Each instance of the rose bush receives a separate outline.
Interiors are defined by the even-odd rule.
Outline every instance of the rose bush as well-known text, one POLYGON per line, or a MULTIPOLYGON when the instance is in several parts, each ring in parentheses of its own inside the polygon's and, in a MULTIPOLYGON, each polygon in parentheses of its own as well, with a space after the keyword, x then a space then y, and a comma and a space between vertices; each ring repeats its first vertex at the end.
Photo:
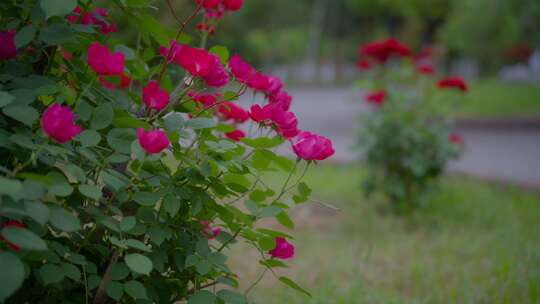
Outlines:
POLYGON ((267 268, 280 281, 301 292, 308 293, 289 278, 279 276, 274 268, 286 266, 282 260, 294 257, 294 240, 288 233, 257 225, 261 218, 274 218, 287 230, 295 228, 287 212, 295 205, 307 201, 311 190, 294 173, 334 154, 331 141, 321 136, 299 130, 296 115, 288 110, 292 99, 284 90, 281 80, 258 71, 237 55, 230 57, 225 46, 206 47, 208 36, 215 33, 219 19, 242 8, 243 0, 193 0, 193 11, 182 16, 169 4, 170 12, 178 23, 176 29, 165 28, 149 13, 155 8, 150 0, 113 0, 109 9, 97 7, 92 1, 58 0, 7 1, 0 2, 0 151, 3 161, 0 168, 0 302, 13 303, 189 303, 247 303, 246 295, 238 292, 238 276, 227 264, 229 247, 240 241, 250 243, 260 254, 260 266, 267 268), (123 41, 113 17, 123 13, 137 34, 135 41, 123 41), (289 177, 276 190, 263 181, 263 175, 271 171, 286 171, 289 177), (248 89, 254 90, 256 104, 248 112, 236 102, 248 89), (274 148, 288 144, 299 157, 294 161, 274 153, 274 148), (204 27, 192 25, 199 18, 204 27))
POLYGON ((398 213, 407 213, 422 205, 433 188, 437 179, 443 172, 449 160, 458 157, 463 147, 463 139, 457 134, 453 134, 452 109, 456 108, 461 93, 467 91, 467 83, 460 77, 446 77, 438 81, 434 80, 436 76, 430 49, 425 49, 415 55, 406 45, 394 39, 388 39, 367 44, 360 48, 357 66, 367 77, 368 81, 363 83, 368 92, 363 99, 371 105, 372 111, 361 120, 362 126, 359 144, 369 169, 365 185, 367 195, 379 190, 392 202, 393 210, 398 213))

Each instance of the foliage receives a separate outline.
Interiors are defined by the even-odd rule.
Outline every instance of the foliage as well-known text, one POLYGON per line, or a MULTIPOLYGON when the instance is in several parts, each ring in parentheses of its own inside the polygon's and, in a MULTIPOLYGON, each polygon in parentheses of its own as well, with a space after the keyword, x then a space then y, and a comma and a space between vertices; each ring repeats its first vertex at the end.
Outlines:
MULTIPOLYGON (((304 180, 313 187, 312 197, 326 205, 307 204, 298 211, 296 237, 299 250, 291 268, 283 271, 293 278, 300 278, 313 295, 313 299, 307 299, 300 294, 288 290, 273 280, 264 281, 256 292, 261 304, 278 304, 283 303, 302 304, 339 303, 369 304, 374 303, 488 303, 501 304, 510 302, 533 303, 540 301, 540 256, 537 249, 540 244, 540 197, 535 191, 530 192, 508 184, 489 183, 459 175, 442 177, 437 195, 431 197, 429 205, 407 218, 389 217, 380 210, 386 206, 378 195, 369 200, 362 199, 362 191, 357 186, 358 180, 366 177, 366 167, 348 164, 338 165, 323 164, 309 171, 304 180), (336 208, 328 209, 327 203, 332 203, 336 208), (303 219, 304 212, 313 215, 303 219)), ((244 267, 241 271, 243 279, 249 282, 256 275, 252 268, 244 267)), ((233 257, 232 264, 240 267, 248 262, 233 257)), ((233 248, 237 253, 249 250, 246 245, 233 248)), ((274 182, 277 186, 284 176, 277 173, 274 182)))
MULTIPOLYGON (((292 161, 272 151, 286 142, 281 135, 286 125, 291 140, 298 134, 296 117, 274 100, 288 120, 280 124, 268 121, 252 125, 246 139, 241 124, 249 119, 248 113, 233 103, 247 90, 247 85, 236 80, 226 85, 230 78, 228 48, 214 45, 209 51, 204 49, 209 30, 189 36, 183 29, 199 19, 209 27, 216 26, 218 21, 209 18, 200 5, 180 17, 174 9, 169 8, 176 21, 175 29, 164 27, 152 14, 153 0, 113 0, 114 14, 124 14, 131 28, 137 31, 137 40, 127 40, 115 33, 117 26, 106 10, 96 7, 92 1, 59 0, 9 1, 0 2, 2 43, 0 47, 0 153, 2 157, 0 189, 0 302, 13 303, 169 303, 186 300, 188 304, 209 303, 247 303, 246 296, 237 292, 238 277, 228 265, 228 249, 241 240, 259 251, 261 264, 270 269, 280 264, 269 251, 276 248, 276 238, 292 240, 290 234, 265 228, 257 223, 264 218, 276 218, 289 230, 294 226, 287 213, 293 205, 309 200, 309 188, 291 175, 309 166, 313 161, 292 161), (262 178, 266 172, 285 171, 289 176, 278 188, 268 187, 262 178), (198 100, 202 93, 210 93, 211 104, 198 100), (187 47, 190 42, 203 48, 187 47)), ((275 277, 281 282, 306 294, 300 286, 288 278, 275 277)), ((268 77, 258 72, 257 79, 269 84, 268 77)), ((253 96, 271 98, 271 94, 266 91, 253 96)))
MULTIPOLYGON (((433 79, 429 58, 411 60, 412 54, 406 55, 406 46, 400 46, 391 57, 385 59, 386 52, 379 51, 378 42, 362 48, 364 56, 368 50, 378 51, 371 55, 383 61, 368 63, 373 67, 367 74, 375 80, 374 84, 368 81, 367 87, 379 90, 366 95, 366 102, 372 104, 372 111, 363 117, 359 144, 370 172, 364 183, 367 195, 380 190, 391 201, 394 211, 398 213, 408 213, 423 204, 426 195, 432 190, 433 183, 443 172, 448 161, 458 156, 462 143, 459 135, 451 135, 452 123, 448 109, 455 107, 451 99, 455 99, 455 93, 447 90, 439 92, 433 79), (398 60, 396 55, 403 59, 398 60)), ((444 89, 448 81, 454 91, 454 85, 464 85, 454 78, 447 78, 438 82, 439 89, 444 89)), ((370 60, 369 56, 361 60, 370 60)))

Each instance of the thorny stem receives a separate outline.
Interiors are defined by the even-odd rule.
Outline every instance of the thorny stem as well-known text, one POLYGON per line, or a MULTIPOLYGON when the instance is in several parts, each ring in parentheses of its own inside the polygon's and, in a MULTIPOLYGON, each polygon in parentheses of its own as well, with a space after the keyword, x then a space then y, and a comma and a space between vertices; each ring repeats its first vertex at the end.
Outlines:
POLYGON ((113 267, 116 263, 119 257, 119 252, 115 249, 112 254, 111 258, 110 258, 108 266, 101 280, 98 290, 94 299, 93 304, 99 304, 106 303, 107 297, 106 288, 111 279, 112 269, 113 267))
MULTIPOLYGON (((197 7, 189 17, 181 23, 175 39, 175 41, 178 40, 181 35, 185 29, 188 23, 200 12, 202 8, 202 4, 199 4, 197 7)), ((169 45, 169 51, 166 58, 164 63, 162 66, 159 76, 159 81, 160 83, 168 66, 170 62, 170 59, 173 53, 173 47, 169 45)))

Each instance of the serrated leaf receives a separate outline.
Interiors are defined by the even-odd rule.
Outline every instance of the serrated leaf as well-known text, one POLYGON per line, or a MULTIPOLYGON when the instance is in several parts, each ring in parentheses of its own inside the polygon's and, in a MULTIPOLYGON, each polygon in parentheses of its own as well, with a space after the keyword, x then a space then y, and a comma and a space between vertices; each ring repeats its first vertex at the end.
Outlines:
POLYGON ((2 271, 0 271, 0 302, 4 301, 20 288, 24 280, 25 275, 24 266, 20 259, 15 255, 9 252, 0 252, 0 265, 2 265, 2 271))
POLYGON ((118 281, 119 280, 123 280, 129 275, 130 271, 129 269, 124 263, 120 262, 114 265, 111 271, 111 279, 114 280, 118 281))
POLYGON ((129 239, 124 241, 125 244, 130 247, 133 248, 143 251, 147 252, 151 252, 151 250, 147 245, 142 242, 138 240, 133 239, 129 239))
POLYGON ((76 216, 62 208, 58 207, 53 207, 55 208, 50 208, 49 220, 53 226, 63 231, 68 232, 74 232, 80 230, 80 220, 76 216))
POLYGON ((17 195, 21 192, 22 188, 22 184, 21 182, 17 180, 0 177, 0 194, 4 194, 12 196, 16 196, 17 195))
POLYGON ((307 291, 301 287, 296 283, 290 279, 286 277, 281 277, 280 276, 279 281, 292 288, 310 297, 311 297, 311 294, 307 291))
POLYGON ((67 277, 77 282, 79 282, 81 278, 81 273, 79 269, 75 266, 72 264, 66 263, 62 263, 61 266, 66 277, 67 277))
POLYGON ((180 200, 175 197, 171 195, 167 196, 166 196, 163 202, 163 207, 166 212, 172 217, 177 216, 175 215, 179 212, 181 205, 181 204, 180 200))
POLYGON ((132 271, 136 273, 148 275, 152 271, 153 265, 151 260, 147 257, 143 255, 139 254, 127 254, 124 259, 127 265, 132 271))
POLYGON ((146 289, 143 284, 137 281, 133 280, 125 283, 124 284, 124 291, 130 296, 135 299, 145 299, 147 298, 146 289))
POLYGON ((214 304, 216 300, 216 296, 212 293, 209 291, 205 290, 201 290, 196 292, 196 293, 189 297, 188 302, 188 304, 214 304))
POLYGON ((45 285, 61 282, 64 278, 64 273, 63 269, 58 266, 54 264, 44 264, 40 269, 40 275, 45 285))
POLYGON ((126 232, 134 228, 136 224, 136 218, 132 216, 129 216, 125 217, 120 221, 119 226, 120 230, 126 232))
POLYGON ((0 91, 0 107, 3 107, 11 103, 15 100, 15 97, 12 95, 6 92, 0 91))
POLYGON ((214 119, 202 117, 198 117, 200 118, 194 118, 186 122, 186 127, 196 130, 211 128, 216 127, 217 123, 214 119))
POLYGON ((26 212, 33 220, 42 225, 43 225, 48 221, 49 217, 49 208, 44 204, 40 202, 35 202, 25 201, 25 204, 24 202, 26 212))
POLYGON ((70 14, 74 10, 77 5, 77 1, 73 0, 41 0, 40 5, 42 9, 45 14, 46 18, 49 18, 53 16, 64 16, 70 14))
POLYGON ((292 230, 295 226, 294 223, 286 212, 283 211, 276 216, 276 218, 280 224, 287 228, 292 230))
POLYGON ((92 118, 91 125, 92 129, 96 130, 100 130, 105 128, 107 127, 112 123, 114 115, 114 111, 112 105, 109 103, 103 103, 98 106, 98 107, 94 109, 93 117, 92 118))
POLYGON ((20 49, 28 44, 34 39, 36 32, 36 28, 32 25, 27 25, 17 32, 15 36, 15 44, 17 49, 20 49))
POLYGON ((237 292, 230 290, 222 290, 218 291, 217 296, 221 299, 227 304, 246 304, 247 300, 245 296, 237 292))
POLYGON ((276 246, 276 242, 274 237, 261 237, 258 243, 262 250, 267 251, 274 249, 276 246))
POLYGON ((23 123, 28 126, 32 126, 39 116, 38 112, 34 108, 29 106, 19 105, 9 105, 3 109, 3 113, 8 116, 14 119, 23 123))
POLYGON ((123 288, 123 284, 116 282, 112 281, 107 284, 106 291, 108 296, 117 301, 119 301, 122 297, 124 292, 123 288))
POLYGON ((78 188, 80 193, 89 198, 97 200, 101 198, 102 196, 102 191, 95 186, 91 185, 79 185, 79 187, 78 188))
POLYGON ((20 247, 28 250, 43 251, 47 250, 47 246, 45 242, 38 236, 28 229, 16 227, 4 227, 0 232, 4 239, 20 247))
POLYGON ((138 192, 133 195, 133 200, 139 204, 143 206, 155 206, 161 197, 161 193, 157 192, 151 193, 153 192, 138 192))
POLYGON ((230 55, 229 51, 227 47, 223 46, 216 45, 216 46, 211 47, 209 51, 214 54, 218 56, 220 59, 222 64, 226 65, 229 59, 230 55))
POLYGON ((78 137, 78 139, 83 147, 92 147, 97 145, 101 141, 101 137, 98 132, 97 132, 93 130, 84 130, 78 137))

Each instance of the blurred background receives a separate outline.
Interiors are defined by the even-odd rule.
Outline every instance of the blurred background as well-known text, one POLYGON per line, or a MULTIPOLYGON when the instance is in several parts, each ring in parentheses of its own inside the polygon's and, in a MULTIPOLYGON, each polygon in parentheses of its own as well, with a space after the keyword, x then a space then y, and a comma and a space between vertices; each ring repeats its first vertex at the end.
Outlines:
MULTIPOLYGON (((210 45, 224 45, 267 73, 283 77, 294 100, 292 109, 298 115, 301 129, 314 131, 332 139, 337 152, 330 165, 316 166, 306 177, 313 190, 313 202, 295 210, 297 255, 290 269, 278 270, 289 274, 314 294, 312 300, 288 290, 269 275, 255 292, 262 303, 540 303, 540 108, 540 0, 247 0, 241 12, 221 20, 217 35, 209 39, 210 45), (450 171, 427 206, 408 218, 397 218, 385 213, 384 201, 379 197, 365 199, 360 185, 366 174, 353 147, 360 114, 369 112, 357 83, 363 74, 356 66, 359 46, 367 42, 392 36, 407 44, 417 53, 428 46, 432 50, 437 72, 435 78, 445 75, 461 75, 469 81, 470 90, 456 111, 458 115, 456 131, 464 137, 465 149, 461 159, 451 164, 450 171)), ((239 248, 243 258, 231 262, 242 269, 242 281, 253 282, 263 270, 245 262, 246 248, 239 248)), ((193 0, 176 1, 179 14, 186 15, 193 9, 193 0)), ((175 24, 165 8, 160 19, 175 24)), ((273 176, 276 186, 284 176, 273 176)), ((258 252, 251 252, 251 259, 256 262, 258 252)), ((280 228, 279 223, 268 222, 280 228)))

